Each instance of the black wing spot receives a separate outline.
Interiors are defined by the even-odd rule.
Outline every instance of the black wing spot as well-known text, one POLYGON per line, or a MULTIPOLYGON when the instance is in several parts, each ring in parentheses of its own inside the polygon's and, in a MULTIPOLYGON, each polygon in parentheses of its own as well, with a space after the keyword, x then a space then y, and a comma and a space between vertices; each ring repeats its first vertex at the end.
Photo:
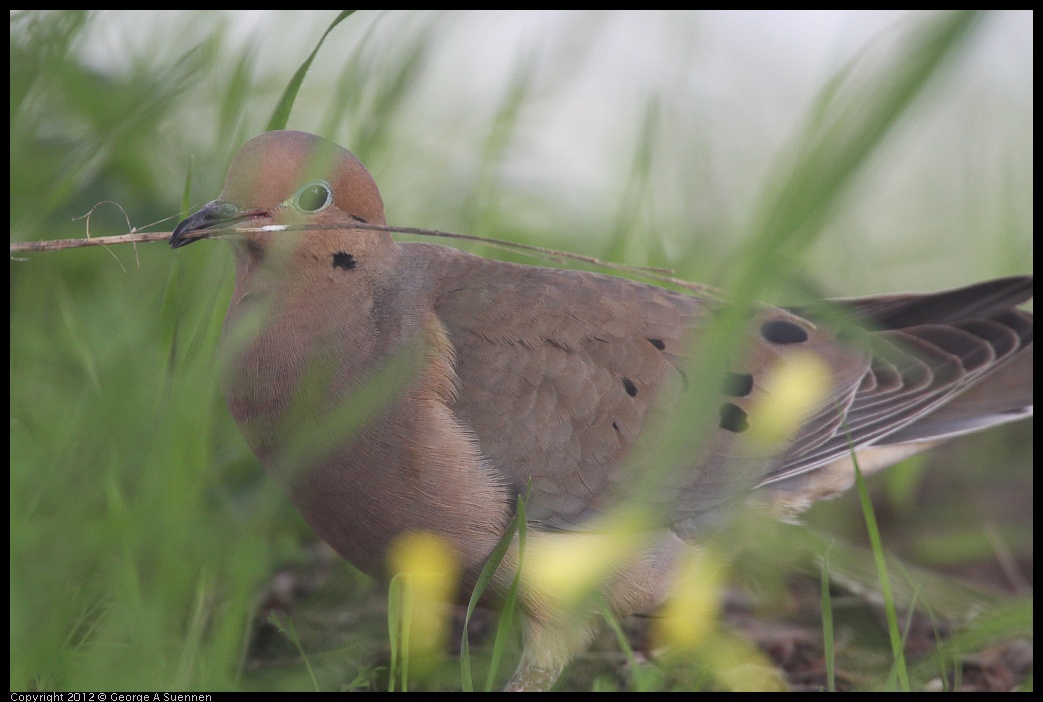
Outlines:
POLYGON ((332 264, 334 269, 352 270, 356 267, 357 262, 353 255, 343 252, 338 252, 333 254, 332 264))
POLYGON ((628 377, 623 377, 623 385, 626 391, 629 396, 633 397, 637 395, 638 391, 634 383, 628 377))
POLYGON ((719 427, 727 431, 734 433, 744 433, 749 427, 747 413, 738 406, 731 403, 724 403, 720 409, 720 416, 719 427))
POLYGON ((746 373, 736 373, 726 372, 723 388, 723 392, 726 396, 739 397, 745 397, 752 391, 754 382, 752 374, 746 373))
POLYGON ((808 338, 808 332, 795 323, 783 320, 771 320, 762 324, 760 331, 763 338, 767 341, 776 344, 791 344, 805 342, 808 338))
POLYGON ((681 369, 677 369, 677 371, 680 376, 682 383, 682 392, 687 392, 689 388, 689 382, 687 374, 681 369))
POLYGON ((653 338, 648 338, 647 341, 653 345, 653 346, 659 350, 665 350, 665 343, 661 339, 653 338))

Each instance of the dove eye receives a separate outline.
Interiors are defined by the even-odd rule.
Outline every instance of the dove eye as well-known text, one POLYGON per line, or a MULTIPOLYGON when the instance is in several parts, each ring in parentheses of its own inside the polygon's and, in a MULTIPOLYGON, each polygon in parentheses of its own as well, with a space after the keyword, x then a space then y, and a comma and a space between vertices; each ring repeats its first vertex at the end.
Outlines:
POLYGON ((312 214, 320 212, 328 206, 332 201, 332 194, 329 184, 323 181, 306 184, 295 194, 292 200, 295 207, 306 214, 312 214))

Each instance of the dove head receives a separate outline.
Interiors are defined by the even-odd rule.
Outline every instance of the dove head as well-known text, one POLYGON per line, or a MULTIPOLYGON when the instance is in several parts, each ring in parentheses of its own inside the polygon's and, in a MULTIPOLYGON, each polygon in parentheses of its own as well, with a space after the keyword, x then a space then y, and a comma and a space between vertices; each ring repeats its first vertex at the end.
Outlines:
MULTIPOLYGON (((170 246, 177 248, 218 233, 226 237, 231 229, 250 230, 232 234, 232 240, 244 244, 236 249, 261 255, 278 243, 304 245, 311 238, 310 246, 324 242, 332 245, 357 223, 386 224, 382 200, 371 174, 352 153, 328 140, 308 133, 295 131, 272 131, 263 133, 244 144, 230 163, 221 196, 181 222, 171 235, 170 246)), ((354 230, 354 237, 364 235, 372 241, 390 239, 386 232, 354 230)))

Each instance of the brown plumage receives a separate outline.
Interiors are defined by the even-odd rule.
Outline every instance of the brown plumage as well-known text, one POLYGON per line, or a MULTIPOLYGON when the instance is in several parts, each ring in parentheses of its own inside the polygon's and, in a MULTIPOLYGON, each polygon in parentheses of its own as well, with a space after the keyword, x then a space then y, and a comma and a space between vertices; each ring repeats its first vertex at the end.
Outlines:
MULTIPOLYGON (((297 231, 242 232, 229 238, 235 252, 236 283, 225 324, 225 392, 230 410, 255 454, 280 481, 315 531, 355 566, 385 578, 387 550, 396 538, 411 531, 435 533, 451 543, 468 587, 512 519, 517 494, 526 492, 531 543, 584 529, 635 486, 623 463, 657 417, 667 415, 687 390, 690 349, 722 307, 718 303, 606 275, 497 262, 433 244, 397 243, 385 232, 353 228, 354 222, 385 223, 382 201, 370 174, 352 154, 325 140, 302 132, 267 132, 246 143, 232 161, 221 196, 179 224, 169 240, 175 248, 209 236, 217 228, 305 225, 297 231), (370 381, 384 368, 380 389, 370 381)), ((609 605, 620 615, 654 608, 667 591, 675 562, 724 507, 749 491, 787 516, 850 485, 852 447, 863 470, 880 469, 946 438, 1026 416, 1032 405, 1032 315, 1017 308, 1032 296, 1032 277, 1011 277, 940 293, 897 295, 837 301, 821 319, 812 311, 757 307, 743 352, 732 364, 714 409, 719 425, 642 494, 655 505, 660 524, 602 588, 609 605), (781 361, 797 353, 810 353, 827 379, 824 395, 806 409, 796 435, 775 443, 753 440, 768 378, 781 361), (861 319, 863 330, 842 319, 861 319)), ((512 689, 547 687, 590 635, 586 624, 569 627, 543 595, 525 589, 526 647, 512 689)), ((517 557, 512 548, 496 582, 502 588, 517 557)))

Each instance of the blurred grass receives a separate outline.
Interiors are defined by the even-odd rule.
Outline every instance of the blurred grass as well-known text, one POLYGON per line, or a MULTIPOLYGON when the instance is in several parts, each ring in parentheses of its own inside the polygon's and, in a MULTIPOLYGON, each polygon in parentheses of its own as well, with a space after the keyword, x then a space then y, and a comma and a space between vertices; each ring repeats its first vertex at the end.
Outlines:
MULTIPOLYGON (((819 238, 783 255, 750 237, 785 222, 780 206, 799 219, 817 210, 813 187, 796 179, 772 201, 772 188, 796 160, 814 164, 807 142, 789 138, 794 151, 745 168, 719 161, 718 145, 759 137, 722 129, 715 105, 695 99, 682 79, 670 90, 642 89, 612 125, 597 123, 618 145, 597 181, 568 181, 575 173, 548 161, 534 176, 524 154, 544 154, 579 68, 600 57, 598 36, 613 22, 644 23, 645 16, 569 16, 573 44, 541 43, 523 52, 495 94, 475 103, 444 101, 438 62, 474 16, 358 13, 333 31, 302 86, 288 126, 322 131, 359 154, 382 186, 390 221, 557 246, 608 259, 675 267, 695 281, 735 281, 750 255, 776 267, 757 271, 747 295, 793 300, 802 291, 849 294, 941 286, 1031 269, 1031 187, 1024 186, 1024 163, 1031 169, 1031 94, 1020 112, 978 98, 971 113, 954 115, 952 93, 973 88, 975 50, 994 18, 984 17, 961 51, 944 56, 942 76, 917 89, 896 130, 860 156, 845 155, 838 168, 861 167, 848 188, 825 199, 829 215, 808 230, 819 238), (909 155, 941 143, 933 168, 908 168, 909 155)), ((163 245, 116 251, 80 250, 38 256, 11 269, 11 690, 126 690, 313 689, 312 674, 293 652, 257 656, 266 629, 252 620, 290 605, 271 594, 274 571, 313 569, 308 530, 244 445, 217 391, 215 345, 233 279, 225 247, 193 247, 174 258, 163 245)), ((265 124, 278 96, 334 14, 311 17, 314 32, 281 55, 269 50, 278 31, 236 41, 244 15, 180 14, 163 23, 162 41, 127 36, 123 64, 101 68, 85 49, 118 16, 77 12, 18 12, 11 16, 11 240, 82 236, 83 222, 70 222, 100 200, 117 200, 137 226, 177 214, 191 172, 188 201, 196 205, 216 196, 230 155, 265 124)), ((906 558, 956 571, 989 569, 998 538, 1031 577, 1031 426, 1022 425, 961 441, 940 454, 942 464, 911 479, 902 468, 876 479, 885 546, 906 558), (994 528, 987 540, 975 529, 984 522, 994 528)), ((321 690, 386 686, 387 640, 381 590, 339 562, 312 601, 312 631, 302 631, 309 609, 298 607, 296 631, 321 690)), ((743 589, 777 603, 787 601, 786 538, 751 531, 734 566, 743 589)), ((938 655, 962 660, 997 641, 1031 635, 1031 605, 1011 601, 939 648, 938 655)), ((850 495, 812 510, 809 522, 849 543, 865 543, 850 495)), ((870 81, 898 49, 878 38, 856 66, 868 79, 846 83, 851 102, 875 94, 870 81)), ((100 211, 91 233, 125 231, 117 212, 100 211)), ((661 687, 690 684, 692 673, 682 671, 655 678, 661 687)), ((708 20, 689 15, 694 42, 707 39, 708 20)), ((813 132, 821 115, 810 112, 792 133, 813 132)), ((881 684, 887 663, 868 673, 861 686, 881 684)), ((942 584, 932 589, 946 602, 963 602, 942 584)), ((938 673, 911 668, 914 683, 938 673)), ((885 119, 900 113, 894 106, 877 105, 885 119)), ((844 547, 836 547, 829 562, 842 564, 844 547)))

